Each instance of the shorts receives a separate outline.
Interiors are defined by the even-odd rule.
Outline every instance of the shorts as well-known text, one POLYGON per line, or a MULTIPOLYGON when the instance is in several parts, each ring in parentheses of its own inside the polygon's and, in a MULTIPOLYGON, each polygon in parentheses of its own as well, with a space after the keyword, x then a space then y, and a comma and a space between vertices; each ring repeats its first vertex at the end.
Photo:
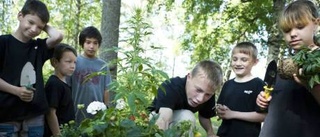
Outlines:
POLYGON ((44 131, 44 115, 40 115, 42 116, 37 116, 33 118, 28 119, 21 121, 14 121, 10 122, 0 123, 0 137, 43 137, 44 131))

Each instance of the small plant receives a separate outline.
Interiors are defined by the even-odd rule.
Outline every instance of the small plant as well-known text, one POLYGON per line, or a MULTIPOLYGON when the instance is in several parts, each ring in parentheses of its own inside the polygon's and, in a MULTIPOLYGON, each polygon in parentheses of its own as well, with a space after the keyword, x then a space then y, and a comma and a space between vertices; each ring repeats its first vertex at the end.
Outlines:
MULTIPOLYGON (((143 13, 141 9, 137 9, 135 15, 129 20, 125 31, 131 36, 123 40, 127 44, 125 45, 126 50, 120 49, 115 49, 120 55, 116 61, 118 69, 117 75, 117 79, 112 81, 110 85, 110 90, 116 93, 114 101, 110 104, 115 104, 115 106, 111 105, 107 110, 99 102, 95 102, 94 105, 89 105, 90 108, 87 108, 87 112, 93 114, 94 118, 87 118, 80 123, 80 125, 75 125, 74 121, 62 127, 62 136, 69 137, 89 136, 90 137, 174 137, 188 134, 191 124, 187 122, 174 126, 169 129, 164 131, 159 129, 155 123, 157 116, 150 120, 147 108, 151 103, 153 98, 157 93, 157 89, 162 82, 169 78, 167 74, 161 70, 156 68, 155 62, 150 58, 146 57, 143 53, 147 50, 157 50, 158 48, 151 45, 143 47, 142 45, 144 38, 145 40, 152 31, 149 24, 144 21, 142 14, 143 13)), ((97 75, 104 75, 106 72, 98 72, 89 75, 88 79, 97 75)), ((83 108, 79 111, 83 112, 84 106, 78 105, 83 108)))
MULTIPOLYGON (((82 121, 80 125, 76 126, 73 120, 68 123, 62 126, 62 137, 78 137, 82 136, 99 137, 108 137, 112 136, 119 137, 117 136, 128 137, 170 137, 183 136, 188 137, 189 131, 191 124, 189 121, 184 121, 177 125, 173 126, 169 129, 164 131, 159 129, 155 124, 157 117, 152 118, 154 119, 149 119, 148 112, 144 111, 139 111, 138 114, 132 114, 129 110, 128 105, 122 100, 118 100, 118 107, 105 109, 104 103, 100 102, 92 102, 87 108, 87 113, 90 113, 94 115, 94 117, 90 119, 86 119, 82 121)), ((79 110, 83 112, 83 109, 79 110)))
POLYGON ((289 79, 293 79, 293 74, 299 74, 301 75, 297 76, 306 81, 307 84, 309 89, 313 88, 316 84, 320 84, 320 78, 319 74, 320 70, 320 50, 315 50, 311 51, 311 50, 307 48, 304 48, 290 58, 284 59, 280 61, 279 68, 279 73, 282 78, 289 79), (302 73, 300 74, 299 71, 300 67, 302 69, 302 73))

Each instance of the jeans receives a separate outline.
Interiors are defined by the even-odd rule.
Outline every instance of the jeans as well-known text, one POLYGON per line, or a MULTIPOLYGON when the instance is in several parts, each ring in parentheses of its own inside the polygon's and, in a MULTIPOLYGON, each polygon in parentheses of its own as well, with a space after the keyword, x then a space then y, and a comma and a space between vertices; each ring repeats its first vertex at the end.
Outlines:
POLYGON ((14 121, 10 122, 0 123, 0 137, 43 137, 44 131, 44 117, 42 114, 41 116, 37 116, 33 118, 22 120, 24 121, 14 121))

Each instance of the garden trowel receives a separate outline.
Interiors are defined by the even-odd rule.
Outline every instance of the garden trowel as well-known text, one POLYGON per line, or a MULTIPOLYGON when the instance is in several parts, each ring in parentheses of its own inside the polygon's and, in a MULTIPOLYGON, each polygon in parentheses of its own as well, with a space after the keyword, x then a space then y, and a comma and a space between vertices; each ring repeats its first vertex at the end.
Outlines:
POLYGON ((33 65, 29 62, 27 62, 24 66, 21 72, 20 85, 25 87, 29 90, 33 90, 35 89, 31 86, 36 83, 36 76, 35 71, 33 65))
POLYGON ((277 65, 275 60, 273 60, 268 64, 266 72, 264 79, 264 80, 266 83, 266 85, 264 87, 265 97, 266 99, 269 98, 270 95, 273 90, 273 86, 274 86, 276 80, 277 70, 277 65))

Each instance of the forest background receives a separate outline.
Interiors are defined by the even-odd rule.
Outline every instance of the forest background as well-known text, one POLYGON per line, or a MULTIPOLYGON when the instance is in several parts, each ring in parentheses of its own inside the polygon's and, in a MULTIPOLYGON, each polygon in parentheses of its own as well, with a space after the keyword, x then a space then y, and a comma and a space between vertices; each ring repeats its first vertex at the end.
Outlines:
MULTIPOLYGON (((254 70, 254 74, 263 78, 266 64, 271 60, 277 60, 287 56, 286 45, 277 24, 278 13, 284 6, 293 0, 41 0, 48 5, 51 17, 49 23, 63 32, 64 36, 63 42, 72 45, 80 53, 81 49, 78 43, 78 34, 84 27, 93 25, 100 29, 103 37, 103 41, 100 50, 99 56, 103 59, 107 61, 114 79, 125 81, 132 84, 132 79, 127 79, 130 70, 143 74, 149 70, 160 70, 165 72, 157 71, 165 78, 186 75, 193 65, 197 62, 204 59, 212 59, 220 63, 224 71, 225 80, 232 78, 231 71, 229 67, 230 61, 230 51, 236 43, 244 41, 249 41, 254 43, 258 47, 260 63, 254 70)), ((17 19, 17 14, 26 0, 0 0, 0 35, 5 34, 12 33, 16 28, 18 24, 17 19)), ((144 85, 152 88, 152 93, 156 92, 157 85, 163 78, 155 79, 151 85, 144 85)), ((44 67, 45 79, 47 79, 52 72, 52 68, 48 63, 44 67)), ((120 98, 116 95, 121 93, 123 97, 128 97, 128 93, 115 92, 112 98, 120 98)), ((154 94, 148 94, 148 102, 154 94)), ((131 76, 131 78, 143 77, 142 75, 131 76)), ((135 100, 140 95, 141 91, 138 91, 135 100)), ((38 37, 47 37, 44 33, 38 37)), ((317 4, 320 0, 314 0, 317 4)))

